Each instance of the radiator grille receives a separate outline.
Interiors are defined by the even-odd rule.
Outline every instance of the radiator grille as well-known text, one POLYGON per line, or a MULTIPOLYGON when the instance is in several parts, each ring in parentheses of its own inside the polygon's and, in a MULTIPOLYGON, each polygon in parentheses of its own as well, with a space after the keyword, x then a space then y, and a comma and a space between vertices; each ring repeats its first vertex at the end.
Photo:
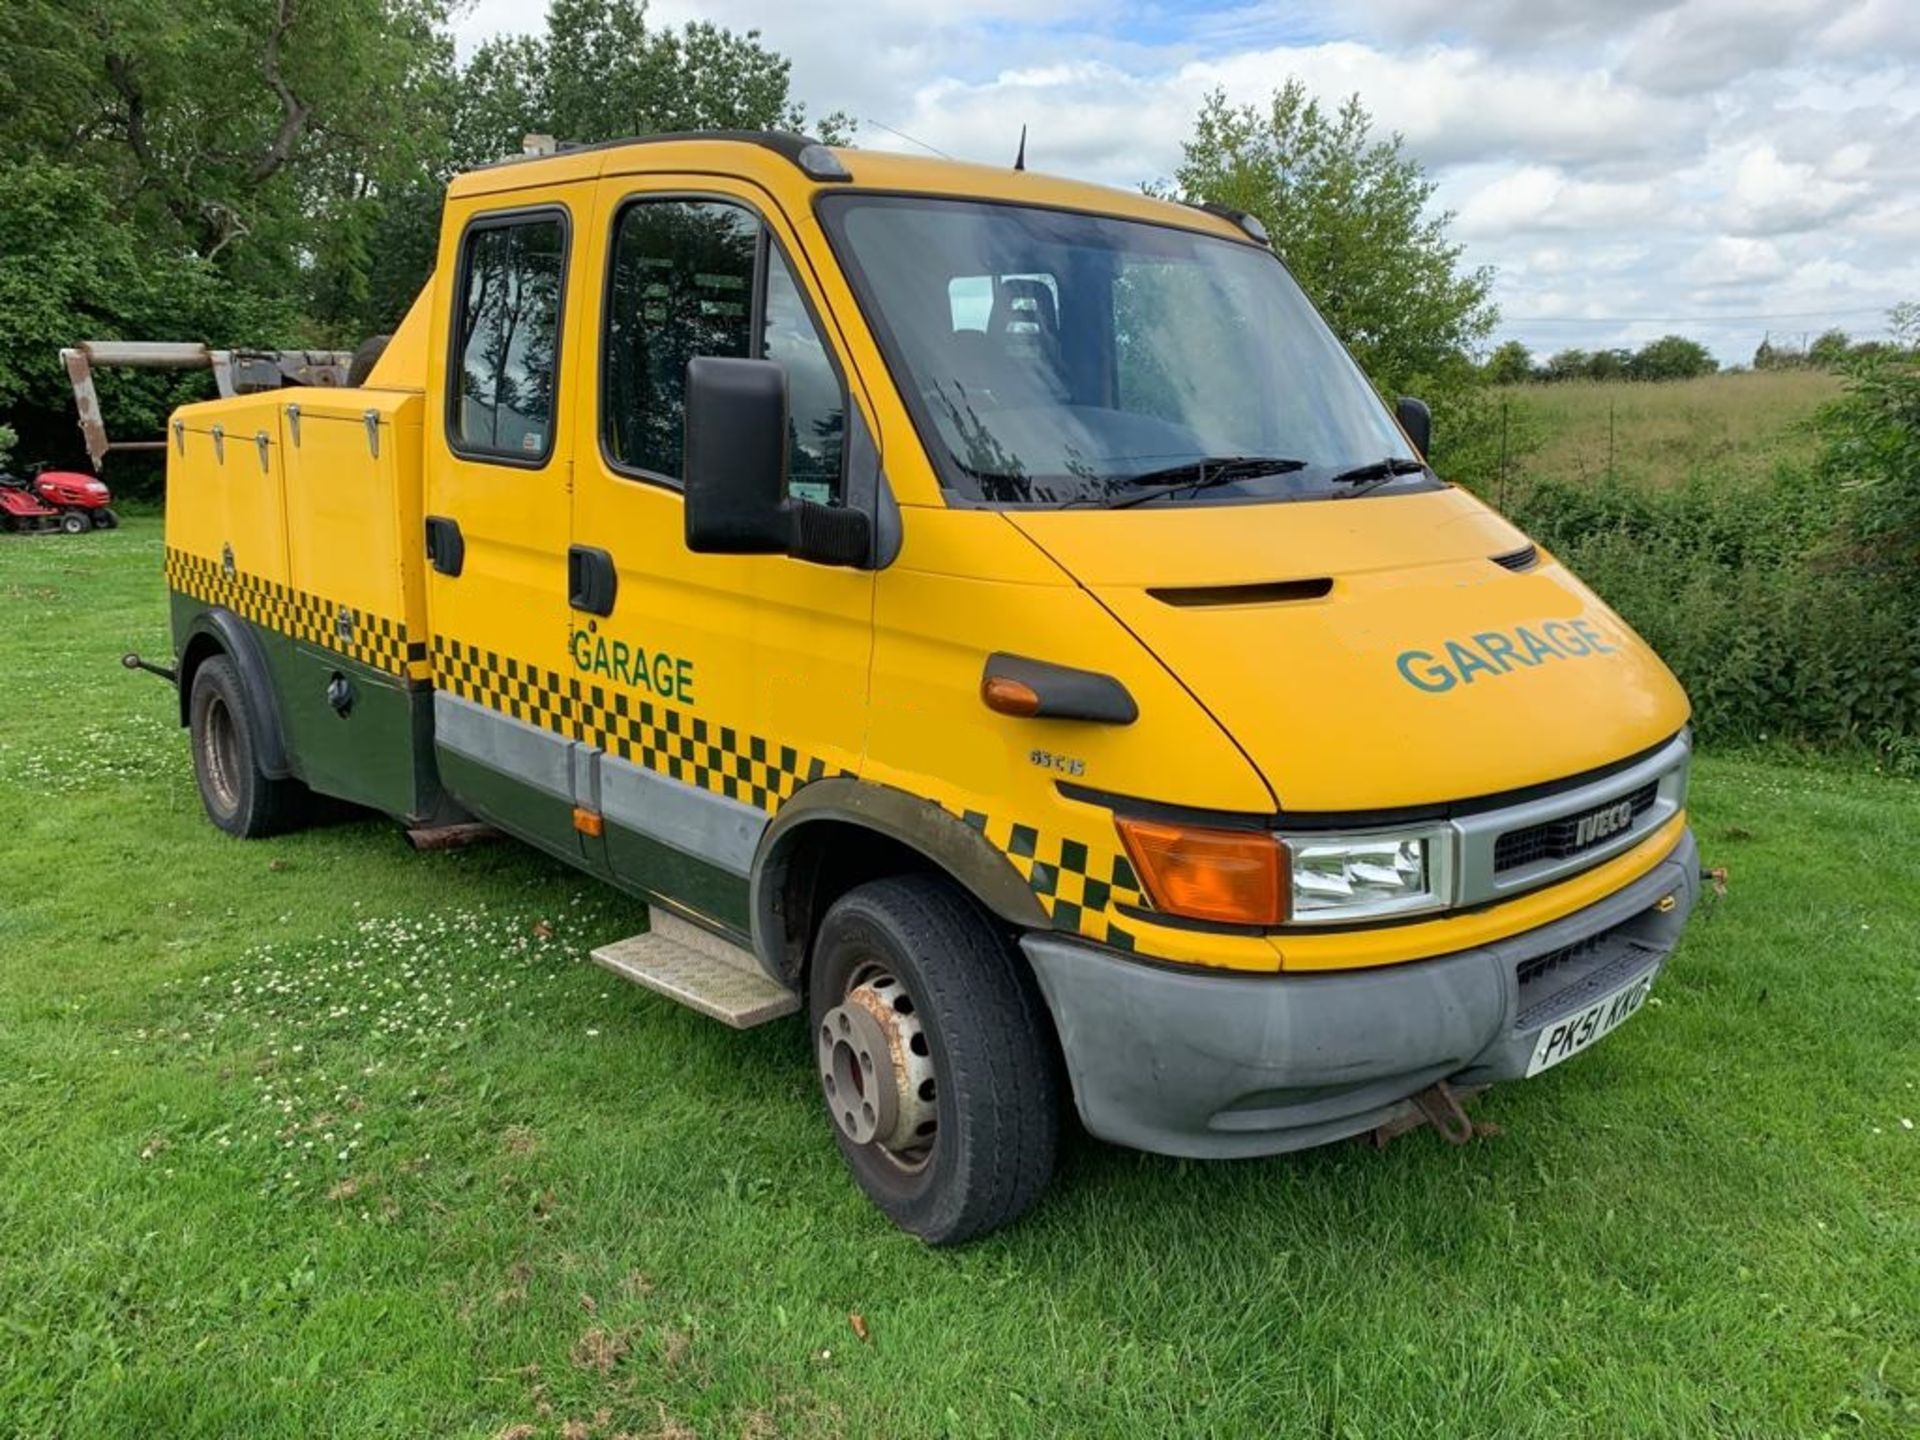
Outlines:
MULTIPOLYGON (((1501 835, 1496 843, 1494 867, 1496 873, 1502 873, 1544 860, 1567 858, 1602 844, 1620 833, 1618 829, 1582 838, 1581 823, 1622 803, 1618 798, 1587 811, 1541 823, 1501 835)), ((1658 782, 1649 782, 1625 798, 1631 807, 1632 822, 1637 822, 1657 802, 1658 782)))

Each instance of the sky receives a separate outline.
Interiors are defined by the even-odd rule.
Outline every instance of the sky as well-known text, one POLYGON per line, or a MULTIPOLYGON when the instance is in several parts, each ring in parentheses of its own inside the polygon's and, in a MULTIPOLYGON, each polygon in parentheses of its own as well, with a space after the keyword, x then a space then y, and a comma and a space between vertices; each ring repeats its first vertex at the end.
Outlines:
MULTIPOLYGON (((656 23, 703 18, 736 29, 752 28, 793 62, 793 93, 816 114, 842 109, 859 121, 858 145, 1010 163, 1025 122, 1029 167, 1129 188, 1172 175, 1202 96, 1214 88, 1256 104, 1293 75, 1331 104, 1357 93, 1382 132, 1398 132, 1434 180, 1467 264, 1492 266, 1501 318, 1494 339, 1520 338, 1541 357, 1567 347, 1634 346, 1671 331, 1703 339, 1725 363, 1746 363, 1764 335, 1794 342, 1833 326, 1859 337, 1883 334, 1886 309, 1920 294, 1920 0, 1350 0, 1344 4, 1118 4, 1095 0, 653 0, 656 23)), ((456 25, 463 52, 490 34, 537 27, 539 5, 477 0, 456 25)))

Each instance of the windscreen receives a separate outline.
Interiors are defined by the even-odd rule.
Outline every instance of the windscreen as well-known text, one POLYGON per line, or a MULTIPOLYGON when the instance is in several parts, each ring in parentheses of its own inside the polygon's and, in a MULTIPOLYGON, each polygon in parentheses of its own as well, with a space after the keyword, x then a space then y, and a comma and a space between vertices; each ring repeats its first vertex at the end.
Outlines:
POLYGON ((948 491, 966 500, 1001 505, 1180 503, 1313 498, 1357 491, 1352 470, 1379 466, 1366 488, 1428 486, 1435 482, 1411 461, 1406 441, 1373 390, 1280 263, 1263 248, 1168 226, 1003 204, 848 194, 822 201, 822 214, 948 491))

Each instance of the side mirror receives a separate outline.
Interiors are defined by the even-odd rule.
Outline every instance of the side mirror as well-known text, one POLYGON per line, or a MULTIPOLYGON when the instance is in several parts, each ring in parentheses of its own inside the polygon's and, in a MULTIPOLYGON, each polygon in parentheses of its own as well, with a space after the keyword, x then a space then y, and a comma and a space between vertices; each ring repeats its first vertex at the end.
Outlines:
POLYGON ((788 422, 786 371, 780 363, 767 360, 703 356, 688 361, 683 450, 685 538, 691 552, 723 554, 784 554, 819 563, 858 566, 870 564, 872 533, 869 517, 861 511, 796 499, 787 494, 788 422))
POLYGON ((1395 413, 1399 424, 1415 447, 1419 458, 1423 460, 1429 455, 1431 434, 1431 413, 1427 404, 1418 398, 1403 396, 1397 401, 1395 413))

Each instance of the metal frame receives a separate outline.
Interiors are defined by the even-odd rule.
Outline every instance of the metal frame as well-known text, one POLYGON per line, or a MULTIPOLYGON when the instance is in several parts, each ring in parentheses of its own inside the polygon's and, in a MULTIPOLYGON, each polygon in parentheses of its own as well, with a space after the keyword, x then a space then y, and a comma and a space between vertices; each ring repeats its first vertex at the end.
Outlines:
POLYGON ((353 357, 351 351, 215 349, 196 342, 84 341, 59 352, 74 392, 78 421, 92 466, 97 473, 109 453, 120 451, 153 451, 166 449, 166 439, 113 441, 108 436, 93 377, 94 366, 146 369, 211 369, 221 399, 294 385, 330 388, 346 386, 353 357))

